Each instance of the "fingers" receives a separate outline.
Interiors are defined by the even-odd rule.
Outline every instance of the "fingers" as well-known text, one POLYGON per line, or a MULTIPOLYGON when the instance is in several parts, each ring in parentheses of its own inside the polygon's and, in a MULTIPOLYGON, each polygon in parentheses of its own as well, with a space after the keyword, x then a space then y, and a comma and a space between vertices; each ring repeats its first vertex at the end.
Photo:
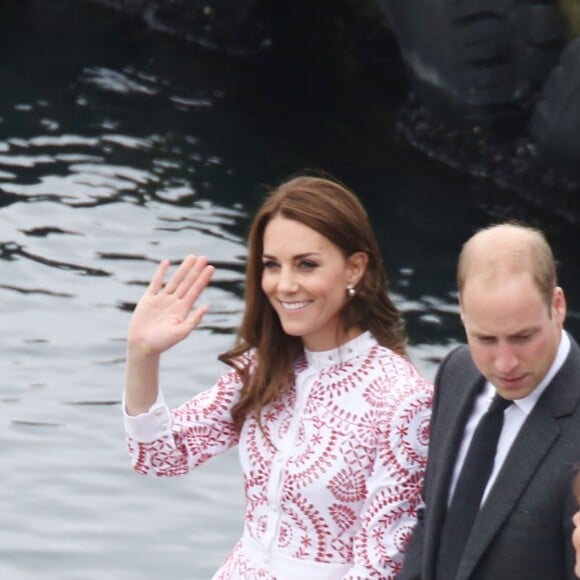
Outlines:
POLYGON ((148 293, 155 294, 161 289, 165 275, 171 263, 167 260, 162 260, 157 269, 148 286, 148 293))
POLYGON ((209 310, 207 306, 202 306, 195 309, 190 315, 187 320, 188 328, 188 334, 198 327, 203 317, 209 310))
POLYGON ((207 284, 208 280, 204 283, 200 278, 203 273, 204 278, 208 276, 204 273, 208 265, 207 257, 200 256, 190 263, 187 271, 185 271, 184 275, 175 291, 176 296, 179 298, 184 298, 189 293, 191 289, 200 287, 199 293, 207 284))
POLYGON ((185 301, 192 307, 194 305, 202 291, 207 287, 215 271, 215 268, 206 262, 200 272, 196 274, 191 284, 188 288, 184 296, 185 301))
POLYGON ((166 285, 164 289, 165 293, 171 294, 175 292, 179 286, 183 281, 190 270, 197 260, 197 257, 193 255, 189 255, 184 259, 180 265, 177 270, 170 279, 166 285))
POLYGON ((171 263, 167 260, 163 260, 159 265, 148 287, 148 291, 153 294, 157 294, 162 291, 165 294, 172 294, 178 299, 184 299, 190 309, 192 308, 195 302, 203 290, 209 283, 215 271, 214 267, 209 265, 206 257, 190 255, 185 258, 167 283, 163 289, 164 280, 171 263))

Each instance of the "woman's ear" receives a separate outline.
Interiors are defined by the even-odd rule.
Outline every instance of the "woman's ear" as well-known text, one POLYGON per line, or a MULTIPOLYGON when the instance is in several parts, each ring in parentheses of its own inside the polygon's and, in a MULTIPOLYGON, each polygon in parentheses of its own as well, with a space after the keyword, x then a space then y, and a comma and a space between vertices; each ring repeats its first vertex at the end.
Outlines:
POLYGON ((349 283, 356 285, 363 277, 367 267, 368 263, 368 253, 360 251, 352 254, 348 259, 349 264, 348 265, 348 279, 349 283))

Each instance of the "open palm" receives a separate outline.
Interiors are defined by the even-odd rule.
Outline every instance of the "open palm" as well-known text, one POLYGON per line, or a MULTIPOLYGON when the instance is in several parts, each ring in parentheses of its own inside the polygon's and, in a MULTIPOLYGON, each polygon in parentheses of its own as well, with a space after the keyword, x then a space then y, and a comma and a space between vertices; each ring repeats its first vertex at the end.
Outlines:
POLYGON ((207 310, 207 306, 194 307, 199 296, 209 283, 215 269, 209 265, 206 258, 191 255, 186 257, 164 286, 164 279, 170 265, 169 261, 165 260, 161 262, 146 291, 139 301, 132 316, 128 333, 128 343, 152 354, 160 354, 188 336, 199 324, 207 310))

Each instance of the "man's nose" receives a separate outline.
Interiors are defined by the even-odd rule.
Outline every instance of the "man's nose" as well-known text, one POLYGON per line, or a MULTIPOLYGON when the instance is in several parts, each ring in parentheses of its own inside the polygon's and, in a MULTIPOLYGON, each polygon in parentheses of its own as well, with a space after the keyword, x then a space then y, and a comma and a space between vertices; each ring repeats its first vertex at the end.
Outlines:
POLYGON ((502 374, 508 375, 517 367, 519 360, 513 348, 508 344, 500 344, 497 349, 495 360, 495 365, 498 372, 502 374))

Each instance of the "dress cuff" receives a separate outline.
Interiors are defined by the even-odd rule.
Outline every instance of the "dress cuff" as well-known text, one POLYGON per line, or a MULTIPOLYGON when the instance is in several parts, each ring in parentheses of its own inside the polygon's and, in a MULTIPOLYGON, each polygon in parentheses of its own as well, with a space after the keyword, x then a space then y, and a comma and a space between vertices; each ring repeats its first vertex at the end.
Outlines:
POLYGON ((127 435, 134 440, 139 442, 146 443, 152 442, 171 433, 171 417, 169 409, 166 404, 162 393, 159 391, 157 399, 147 412, 134 416, 127 415, 124 395, 122 403, 125 430, 127 435))

